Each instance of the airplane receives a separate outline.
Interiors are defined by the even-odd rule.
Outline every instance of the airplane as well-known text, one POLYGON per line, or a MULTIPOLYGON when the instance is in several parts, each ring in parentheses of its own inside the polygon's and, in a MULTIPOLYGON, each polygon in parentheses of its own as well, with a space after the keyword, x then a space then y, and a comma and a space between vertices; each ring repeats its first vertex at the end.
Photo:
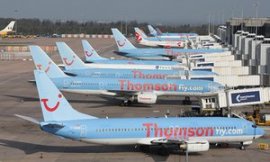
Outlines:
MULTIPOLYGON (((87 77, 96 78, 118 78, 151 79, 167 79, 167 77, 169 77, 177 79, 195 79, 193 78, 204 80, 212 80, 213 77, 217 75, 216 73, 208 71, 198 71, 176 70, 148 70, 140 69, 136 70, 128 69, 114 69, 94 68, 90 68, 85 65, 80 59, 78 56, 74 61, 78 63, 77 64, 71 65, 66 68, 65 66, 64 71, 66 75, 73 76, 87 77), (78 62, 76 59, 79 59, 78 62)), ((31 53, 35 65, 38 69, 42 69, 41 66, 47 72, 50 67, 53 62, 55 64, 47 54, 40 48, 36 48, 35 53, 31 53)), ((73 54, 71 56, 75 55, 77 54, 73 54)))
POLYGON ((148 59, 157 60, 171 60, 176 59, 180 57, 182 57, 186 55, 203 54, 216 53, 221 53, 225 52, 224 50, 220 49, 188 49, 168 48, 136 48, 120 31, 116 28, 111 28, 116 43, 118 47, 118 51, 113 51, 116 53, 122 56, 138 59, 150 60, 148 59))
POLYGON ((98 63, 84 64, 83 62, 67 44, 63 42, 56 42, 56 44, 58 48, 59 53, 64 64, 67 69, 71 68, 73 65, 73 67, 82 68, 86 67, 91 68, 96 68, 115 69, 130 69, 134 70, 135 69, 160 70, 164 70, 181 69, 185 68, 185 66, 179 63, 174 62, 170 64, 171 63, 164 63, 159 65, 155 64, 147 64, 143 65, 133 64, 129 64, 123 63, 125 64, 120 64, 120 62, 117 62, 108 64, 108 63, 103 61, 103 62, 98 63), (84 67, 79 66, 79 65, 83 65, 84 67))
POLYGON ((152 36, 162 38, 176 38, 187 37, 191 39, 193 39, 197 37, 199 35, 196 33, 162 33, 157 27, 156 30, 153 26, 149 25, 147 26, 149 31, 152 36))
MULTIPOLYGON (((172 66, 179 65, 179 62, 175 61, 162 61, 144 60, 118 60, 105 58, 100 56, 96 51, 89 43, 87 40, 82 40, 83 50, 84 48, 84 53, 86 60, 87 63, 97 63, 114 64, 128 64, 145 65, 153 65, 158 66, 163 65, 167 66, 172 65, 172 66)), ((121 43, 120 46, 122 45, 123 46, 121 43)))
POLYGON ((95 78, 75 76, 70 76, 66 74, 53 62, 49 62, 41 58, 42 51, 40 47, 36 46, 29 46, 32 55, 35 62, 36 69, 44 70, 60 90, 67 92, 82 94, 93 94, 115 96, 123 99, 122 105, 126 106, 137 100, 139 103, 152 104, 156 103, 158 96, 168 96, 172 95, 187 96, 209 96, 216 95, 220 91, 224 90, 224 86, 218 83, 210 81, 204 80, 192 80, 170 79, 138 79, 121 77, 113 78, 108 78, 104 79, 99 77, 95 78))
POLYGON ((98 118, 98 117, 82 113, 74 109, 63 95, 49 78, 44 71, 35 70, 34 74, 37 84, 37 88, 39 96, 43 119, 41 121, 31 117, 17 114, 13 115, 27 121, 31 122, 39 126, 41 130, 59 137, 89 143, 105 145, 139 145, 142 151, 148 151, 152 145, 160 146, 158 153, 164 155, 169 155, 168 146, 176 146, 180 151, 193 152, 199 152, 208 151, 210 147, 210 143, 240 143, 240 149, 245 149, 246 146, 251 144, 253 140, 262 137, 264 134, 264 130, 251 122, 241 118, 215 117, 159 117, 137 118, 98 118))
POLYGON ((187 41, 189 37, 188 36, 184 36, 180 37, 178 35, 178 37, 166 38, 158 36, 150 37, 148 37, 146 33, 141 29, 137 27, 133 28, 135 29, 135 33, 136 31, 142 35, 142 37, 143 37, 148 40, 153 41, 187 41))
MULTIPOLYGON (((159 31, 160 32, 155 31, 160 34, 159 35, 152 37, 147 37, 147 35, 141 30, 137 28, 138 34, 139 32, 146 41, 144 42, 158 41, 156 40, 163 41, 173 41, 171 42, 179 41, 183 42, 184 40, 184 48, 190 48, 194 49, 207 48, 216 49, 220 49, 224 48, 218 43, 214 42, 204 42, 199 39, 206 36, 200 36, 195 33, 163 33, 159 31)), ((153 27, 153 29, 150 26, 152 33, 154 29, 153 27)), ((166 46, 169 47, 171 46, 166 46)))
POLYGON ((142 31, 139 28, 135 27, 135 37, 137 42, 142 45, 151 47, 155 47, 172 48, 184 48, 186 43, 187 39, 186 37, 176 38, 167 38, 151 37, 147 37, 147 35, 142 31))
POLYGON ((4 29, 0 31, 0 36, 3 37, 4 37, 10 34, 15 33, 15 31, 13 29, 16 21, 11 21, 4 29))

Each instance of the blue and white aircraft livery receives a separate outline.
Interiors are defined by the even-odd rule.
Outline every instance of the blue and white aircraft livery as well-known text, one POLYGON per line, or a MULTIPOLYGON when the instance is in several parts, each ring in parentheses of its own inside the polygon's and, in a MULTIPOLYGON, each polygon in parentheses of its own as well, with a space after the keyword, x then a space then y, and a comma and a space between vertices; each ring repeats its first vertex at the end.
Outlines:
POLYGON ((252 143, 253 139, 258 138, 264 135, 264 130, 258 127, 254 126, 252 122, 237 118, 215 117, 171 117, 149 118, 100 118, 86 114, 81 113, 72 108, 64 96, 47 76, 45 72, 41 71, 34 71, 43 117, 43 121, 41 122, 30 117, 15 114, 16 116, 39 125, 42 130, 51 134, 69 139, 90 143, 109 145, 140 145, 146 147, 152 145, 177 145, 179 149, 191 152, 199 152, 209 150, 209 143, 231 143, 229 142, 238 143, 243 147, 252 143))
POLYGON ((185 56, 186 54, 190 55, 197 54, 220 53, 224 52, 224 50, 220 49, 188 49, 168 48, 136 48, 119 30, 115 28, 111 28, 116 43, 118 47, 118 51, 114 51, 117 53, 123 56, 129 57, 137 59, 147 59, 164 60, 168 60, 177 59, 178 57, 185 56))
POLYGON ((84 64, 84 63, 66 43, 62 42, 56 42, 57 47, 62 60, 66 68, 68 69, 72 67, 75 67, 81 69, 86 67, 90 68, 117 69, 139 69, 158 70, 166 70, 179 69, 183 69, 185 66, 181 64, 176 62, 170 63, 164 63, 159 65, 155 64, 139 64, 141 65, 133 64, 126 64, 128 63, 120 64, 119 62, 109 63, 107 63, 111 61, 100 61, 100 63, 98 63, 84 64))
MULTIPOLYGON (((164 37, 160 36, 148 37, 143 30, 139 29, 140 28, 135 28, 135 31, 142 35, 142 38, 143 36, 146 40, 157 41, 184 41, 184 44, 189 38, 187 35, 183 36, 180 37, 178 34, 178 37, 164 37)), ((185 44, 184 45, 185 47, 185 44)))
MULTIPOLYGON (((179 62, 173 61, 162 61, 144 60, 122 60, 110 59, 102 57, 97 53, 95 49, 91 46, 87 40, 82 40, 82 42, 84 53, 86 60, 87 63, 96 63, 113 64, 128 64, 145 65, 150 65, 163 66, 163 65, 167 66, 172 65, 170 66, 175 66, 179 65, 179 62)), ((126 42, 127 41, 123 41, 122 44, 119 41, 118 44, 120 46, 124 46, 126 42)))
MULTIPOLYGON (((66 69, 63 71, 68 75, 73 76, 77 76, 95 78, 123 78, 146 79, 167 79, 167 77, 173 77, 176 79, 187 79, 191 78, 195 76, 197 80, 198 79, 200 78, 203 80, 209 80, 215 76, 216 76, 216 73, 211 72, 207 71, 198 71, 176 70, 155 70, 133 69, 135 70, 129 69, 117 69, 91 68, 87 67, 80 59, 79 61, 75 60, 78 63, 64 68, 66 69)), ((51 59, 40 47, 36 46, 31 46, 30 48, 32 57, 34 61, 35 65, 39 70, 43 69, 44 71, 48 71, 50 67, 55 65, 53 64, 55 64, 51 59)), ((80 57, 76 57, 77 60, 80 57)))
POLYGON ((32 54, 34 61, 37 60, 36 67, 38 69, 44 70, 52 80, 58 88, 64 91, 73 93, 86 94, 99 94, 123 97, 128 100, 124 100, 125 103, 137 99, 139 103, 146 103, 151 104, 156 103, 157 97, 163 95, 198 96, 207 96, 216 94, 225 88, 220 84, 215 82, 203 80, 189 80, 167 79, 148 79, 120 78, 96 78, 73 76, 69 76, 64 73, 54 62, 48 62, 39 57, 40 53, 39 54, 40 49, 36 46, 29 46, 31 53, 37 52, 37 54, 32 54), (45 64, 47 66, 41 66, 45 64))

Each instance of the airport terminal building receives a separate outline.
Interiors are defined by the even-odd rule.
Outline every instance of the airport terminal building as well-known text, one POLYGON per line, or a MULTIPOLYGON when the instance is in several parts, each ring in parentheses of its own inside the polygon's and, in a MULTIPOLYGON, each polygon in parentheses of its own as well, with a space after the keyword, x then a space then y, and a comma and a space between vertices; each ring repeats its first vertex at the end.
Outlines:
POLYGON ((226 33, 225 36, 226 34, 225 38, 223 35, 223 39, 222 41, 232 45, 233 43, 233 37, 232 37, 237 31, 242 30, 251 33, 256 33, 256 26, 257 28, 257 35, 262 35, 267 38, 269 38, 270 36, 270 18, 232 18, 226 22, 226 26, 221 26, 219 27, 217 32, 220 33, 226 33))
POLYGON ((261 86, 270 86, 270 18, 233 18, 227 21, 226 26, 219 26, 217 30, 217 35, 223 44, 231 49, 232 53, 235 57, 235 60, 241 60, 243 66, 249 67, 249 75, 260 75, 261 81, 261 86))

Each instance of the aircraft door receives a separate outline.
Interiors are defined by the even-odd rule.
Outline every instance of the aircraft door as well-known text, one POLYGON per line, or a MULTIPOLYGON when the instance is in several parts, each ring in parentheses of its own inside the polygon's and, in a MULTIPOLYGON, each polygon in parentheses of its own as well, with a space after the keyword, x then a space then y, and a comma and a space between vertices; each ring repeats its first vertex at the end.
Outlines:
POLYGON ((100 90, 104 90, 106 86, 107 85, 103 82, 100 82, 99 84, 99 88, 100 90))
POLYGON ((120 73, 116 72, 115 75, 116 78, 120 78, 120 73))
POLYGON ((64 83, 63 86, 64 88, 68 88, 70 85, 70 80, 66 79, 64 79, 64 83))
POLYGON ((99 72, 96 72, 92 73, 91 77, 94 78, 100 78, 101 77, 101 73, 99 72))
POLYGON ((85 138, 87 135, 87 130, 86 125, 81 125, 80 128, 80 138, 85 138))

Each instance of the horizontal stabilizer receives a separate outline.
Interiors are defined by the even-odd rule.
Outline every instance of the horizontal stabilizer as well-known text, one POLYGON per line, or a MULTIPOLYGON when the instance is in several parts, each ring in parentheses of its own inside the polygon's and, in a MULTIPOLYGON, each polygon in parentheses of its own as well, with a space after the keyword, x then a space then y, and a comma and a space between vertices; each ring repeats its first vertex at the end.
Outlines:
POLYGON ((28 80, 29 84, 30 83, 36 84, 36 81, 34 80, 28 80))
POLYGON ((28 121, 39 125, 40 122, 37 120, 31 117, 21 115, 17 114, 14 114, 15 116, 28 121))

